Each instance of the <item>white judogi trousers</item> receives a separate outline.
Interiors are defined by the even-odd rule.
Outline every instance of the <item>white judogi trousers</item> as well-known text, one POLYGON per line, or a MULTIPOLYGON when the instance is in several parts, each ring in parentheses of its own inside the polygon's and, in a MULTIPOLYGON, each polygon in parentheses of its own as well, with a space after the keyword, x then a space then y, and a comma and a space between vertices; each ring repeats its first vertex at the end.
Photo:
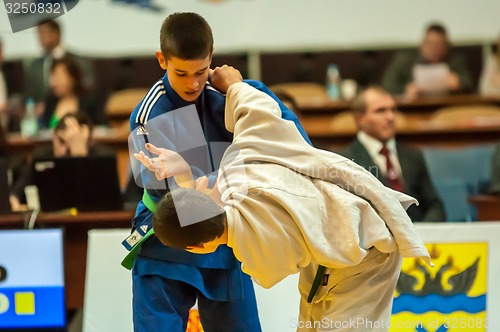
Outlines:
POLYGON ((326 284, 319 288, 311 303, 306 302, 318 268, 318 264, 312 264, 301 272, 299 283, 299 290, 301 295, 299 319, 297 323, 297 332, 328 331, 387 331, 390 326, 390 321, 393 297, 401 266, 401 258, 399 252, 383 253, 372 247, 369 253, 361 263, 355 266, 341 269, 326 268, 324 280, 326 284))

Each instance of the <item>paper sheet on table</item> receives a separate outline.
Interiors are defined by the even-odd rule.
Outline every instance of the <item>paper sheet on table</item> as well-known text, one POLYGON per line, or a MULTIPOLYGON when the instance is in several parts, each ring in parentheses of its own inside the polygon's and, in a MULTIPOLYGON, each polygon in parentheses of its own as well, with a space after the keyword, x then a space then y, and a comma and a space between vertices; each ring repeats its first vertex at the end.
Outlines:
POLYGON ((448 65, 444 63, 440 63, 436 64, 419 64, 415 65, 413 69, 413 73, 414 81, 421 90, 425 92, 438 92, 447 90, 447 82, 450 71, 448 65))

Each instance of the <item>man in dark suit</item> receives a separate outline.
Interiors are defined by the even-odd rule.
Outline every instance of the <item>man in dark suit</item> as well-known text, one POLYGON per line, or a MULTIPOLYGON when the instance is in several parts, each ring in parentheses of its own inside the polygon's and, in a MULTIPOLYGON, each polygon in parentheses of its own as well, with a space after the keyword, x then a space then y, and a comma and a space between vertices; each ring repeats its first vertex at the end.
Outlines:
POLYGON ((16 61, 4 62, 4 47, 3 42, 0 38, 0 124, 5 132, 19 131, 20 112, 21 102, 20 94, 22 91, 22 79, 18 79, 19 74, 22 73, 22 68, 21 61, 16 61))
POLYGON ((8 97, 8 92, 6 79, 3 70, 3 46, 1 38, 0 41, 0 124, 3 128, 7 128, 7 117, 8 97))
POLYGON ((358 129, 357 137, 350 145, 338 153, 352 160, 370 171, 387 186, 415 197, 421 205, 409 207, 408 213, 413 221, 445 221, 446 217, 442 203, 432 183, 421 151, 395 142, 395 135, 396 103, 392 96, 382 88, 371 86, 360 92, 353 100, 352 107, 358 129))
POLYGON ((26 97, 34 98, 35 102, 43 101, 49 89, 49 79, 52 63, 54 59, 60 59, 66 56, 72 57, 76 59, 83 73, 85 86, 88 87, 92 86, 94 79, 92 65, 89 60, 68 51, 62 44, 62 33, 60 25, 54 20, 41 22, 37 27, 38 39, 43 51, 42 55, 27 63, 25 70, 25 83, 26 97))

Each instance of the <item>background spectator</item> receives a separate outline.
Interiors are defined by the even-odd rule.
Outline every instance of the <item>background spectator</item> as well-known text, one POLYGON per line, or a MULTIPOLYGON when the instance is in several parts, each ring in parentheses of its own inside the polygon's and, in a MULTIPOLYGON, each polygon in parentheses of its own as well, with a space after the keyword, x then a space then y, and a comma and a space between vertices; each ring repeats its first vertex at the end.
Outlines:
POLYGON ((421 43, 418 51, 408 51, 400 52, 396 54, 383 75, 382 84, 390 93, 397 94, 403 94, 412 100, 422 94, 422 89, 414 82, 413 71, 416 64, 436 64, 443 63, 447 65, 449 69, 449 73, 447 79, 447 90, 450 92, 470 92, 473 87, 473 82, 465 61, 465 59, 462 55, 451 52, 451 46, 446 29, 442 24, 431 24, 426 28, 424 37, 421 43))
POLYGON ((6 132, 19 131, 19 128, 23 109, 21 92, 22 88, 22 84, 16 87, 15 81, 17 73, 15 72, 15 68, 4 63, 4 45, 2 40, 0 38, 0 124, 6 132))
POLYGON ((52 64, 50 79, 50 89, 44 104, 44 110, 41 116, 41 123, 43 128, 54 128, 63 116, 70 113, 83 112, 89 115, 93 123, 100 124, 104 124, 106 120, 102 105, 96 96, 86 89, 83 83, 82 73, 76 60, 72 56, 67 56, 60 59, 54 60, 52 64))
POLYGON ((483 95, 500 96, 500 35, 497 42, 492 51, 487 57, 481 73, 480 80, 479 89, 481 94, 483 95))
MULTIPOLYGON (((92 131, 93 127, 88 117, 82 113, 70 113, 63 116, 55 128, 52 137, 52 145, 37 147, 33 152, 33 161, 46 158, 55 157, 85 157, 91 155, 107 155, 116 153, 113 150, 105 146, 94 144, 92 136, 92 131)), ((24 189, 27 185, 34 185, 33 163, 27 163, 20 177, 14 184, 11 192, 10 201, 13 210, 18 210, 21 206, 21 202, 25 201, 24 194, 24 189)))
POLYGON ((388 187, 405 193, 414 197, 419 201, 420 205, 410 207, 407 212, 413 221, 446 221, 444 208, 431 180, 421 151, 396 142, 395 136, 396 104, 393 97, 386 91, 379 87, 372 86, 361 91, 353 100, 352 107, 358 129, 357 138, 348 146, 338 153, 364 167, 371 172, 388 187))
POLYGON ((1 157, 5 156, 6 152, 6 139, 3 127, 1 125, 0 127, 0 157, 1 157))
POLYGON ((41 22, 37 27, 37 30, 39 43, 44 53, 30 62, 25 67, 25 89, 26 97, 34 98, 35 101, 42 101, 46 95, 49 89, 50 71, 53 61, 67 56, 71 56, 75 58, 82 69, 83 74, 83 83, 88 88, 93 85, 93 71, 91 62, 86 59, 66 50, 62 43, 62 31, 60 26, 55 20, 41 22))
POLYGON ((8 102, 8 96, 6 79, 5 78, 2 67, 3 67, 3 44, 0 38, 0 126, 3 128, 7 128, 8 124, 8 116, 7 112, 8 102))

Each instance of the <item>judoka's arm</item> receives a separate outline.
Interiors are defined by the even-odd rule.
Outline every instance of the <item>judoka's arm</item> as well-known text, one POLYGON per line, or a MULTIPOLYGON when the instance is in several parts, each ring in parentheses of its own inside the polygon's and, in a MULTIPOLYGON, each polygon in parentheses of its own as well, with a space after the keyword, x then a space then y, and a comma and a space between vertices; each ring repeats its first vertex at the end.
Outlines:
POLYGON ((242 77, 239 71, 231 66, 224 65, 221 67, 217 67, 210 72, 210 80, 213 86, 220 91, 229 94, 226 96, 225 119, 225 125, 227 130, 235 135, 233 141, 233 145, 236 140, 236 136, 243 128, 236 128, 236 123, 240 122, 241 118, 250 118, 249 123, 245 123, 244 128, 250 130, 255 126, 259 126, 259 138, 266 139, 261 135, 264 130, 262 125, 266 126, 269 130, 273 130, 270 125, 269 117, 276 119, 281 119, 282 114, 278 104, 271 96, 255 88, 248 84, 243 84, 253 92, 251 93, 232 93, 233 99, 229 99, 231 86, 240 85, 243 81, 242 77))
POLYGON ((189 188, 194 188, 195 185, 192 173, 188 163, 177 153, 171 150, 159 148, 148 142, 145 146, 147 150, 159 157, 152 158, 148 157, 143 151, 134 154, 134 157, 142 163, 146 167, 155 174, 156 178, 160 180, 173 176, 175 181, 180 187, 189 188))
POLYGON ((216 67, 214 70, 210 70, 210 80, 213 86, 220 91, 226 93, 230 86, 235 83, 244 81, 241 74, 238 70, 233 67, 226 65, 220 67, 216 67))
POLYGON ((283 103, 266 85, 259 81, 255 80, 244 80, 246 83, 260 91, 261 91, 268 95, 277 102, 278 105, 281 112, 281 117, 286 120, 292 121, 295 125, 301 135, 308 144, 312 146, 312 143, 309 138, 305 130, 298 119, 296 114, 283 103))
POLYGON ((222 207, 226 205, 221 199, 221 194, 218 188, 218 183, 216 182, 213 186, 212 188, 208 188, 209 181, 207 177, 203 176, 204 177, 199 177, 195 182, 195 189, 207 195, 217 204, 222 207))

